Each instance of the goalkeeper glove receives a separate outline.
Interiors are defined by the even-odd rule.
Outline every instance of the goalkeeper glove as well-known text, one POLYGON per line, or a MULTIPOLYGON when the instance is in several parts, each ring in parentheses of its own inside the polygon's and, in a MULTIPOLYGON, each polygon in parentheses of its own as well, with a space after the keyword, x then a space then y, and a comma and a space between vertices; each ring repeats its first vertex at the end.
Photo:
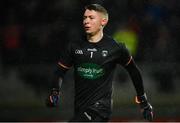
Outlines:
POLYGON ((57 107, 59 103, 60 93, 59 89, 53 88, 50 93, 50 94, 47 99, 46 101, 46 105, 49 107, 57 107))
POLYGON ((141 111, 143 115, 144 119, 149 120, 147 121, 152 121, 153 119, 153 109, 151 105, 147 100, 147 97, 145 93, 144 95, 140 96, 136 96, 136 103, 138 103, 140 105, 141 111))

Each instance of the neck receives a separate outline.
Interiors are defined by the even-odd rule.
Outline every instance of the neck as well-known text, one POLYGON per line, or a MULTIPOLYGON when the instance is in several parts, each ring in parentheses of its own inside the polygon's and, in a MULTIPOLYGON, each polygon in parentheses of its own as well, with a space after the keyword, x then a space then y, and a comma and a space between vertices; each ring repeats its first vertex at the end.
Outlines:
POLYGON ((103 36, 103 32, 102 31, 98 32, 98 33, 93 35, 91 34, 87 35, 87 38, 89 42, 95 43, 99 42, 102 38, 103 36))

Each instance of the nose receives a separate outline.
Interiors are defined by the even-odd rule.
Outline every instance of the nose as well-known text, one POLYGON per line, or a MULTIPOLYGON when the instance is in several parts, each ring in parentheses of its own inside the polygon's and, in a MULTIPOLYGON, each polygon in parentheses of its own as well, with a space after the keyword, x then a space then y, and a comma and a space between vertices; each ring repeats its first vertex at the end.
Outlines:
POLYGON ((89 19, 87 18, 83 20, 84 25, 85 25, 89 23, 89 19))

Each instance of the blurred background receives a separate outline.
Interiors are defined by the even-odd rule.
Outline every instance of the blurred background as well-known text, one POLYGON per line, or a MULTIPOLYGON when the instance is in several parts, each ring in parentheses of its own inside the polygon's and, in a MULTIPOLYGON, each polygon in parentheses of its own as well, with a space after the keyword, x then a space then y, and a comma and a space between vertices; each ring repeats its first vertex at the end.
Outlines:
MULTIPOLYGON (((50 0, 1 0, 0 3, 0 88, 0 121, 68 121, 73 115, 74 87, 73 74, 73 69, 67 72, 62 88, 62 93, 59 108, 47 108, 45 105, 45 99, 48 93, 54 68, 59 55, 65 45, 68 41, 78 37, 84 32, 81 28, 82 22, 83 7, 87 4, 92 3, 99 3, 106 7, 109 13, 110 19, 104 31, 118 41, 123 41, 134 57, 140 69, 144 80, 144 84, 149 100, 154 107, 155 115, 155 121, 180 121, 180 90, 179 75, 180 69, 179 65, 180 59, 180 0, 50 0)), ((113 84, 114 90, 113 96, 114 102, 113 112, 111 121, 143 121, 139 108, 134 101, 134 97, 136 93, 131 81, 126 71, 121 66, 117 66, 116 72, 114 76, 113 84)))

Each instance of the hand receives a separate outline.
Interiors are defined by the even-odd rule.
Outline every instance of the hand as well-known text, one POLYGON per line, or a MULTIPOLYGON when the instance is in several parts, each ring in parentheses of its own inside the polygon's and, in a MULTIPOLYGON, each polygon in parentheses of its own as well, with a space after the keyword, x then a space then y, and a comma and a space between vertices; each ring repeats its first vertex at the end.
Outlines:
POLYGON ((141 107, 141 111, 143 115, 144 119, 148 120, 149 121, 153 121, 153 111, 152 106, 148 103, 146 104, 148 105, 142 108, 141 107))
POLYGON ((151 105, 147 100, 146 94, 145 94, 141 96, 137 96, 136 99, 136 103, 138 103, 140 105, 141 111, 145 120, 152 121, 153 121, 153 109, 151 105))
POLYGON ((46 101, 46 105, 49 107, 57 107, 59 103, 60 93, 59 89, 53 88, 50 93, 50 94, 47 99, 46 101))

